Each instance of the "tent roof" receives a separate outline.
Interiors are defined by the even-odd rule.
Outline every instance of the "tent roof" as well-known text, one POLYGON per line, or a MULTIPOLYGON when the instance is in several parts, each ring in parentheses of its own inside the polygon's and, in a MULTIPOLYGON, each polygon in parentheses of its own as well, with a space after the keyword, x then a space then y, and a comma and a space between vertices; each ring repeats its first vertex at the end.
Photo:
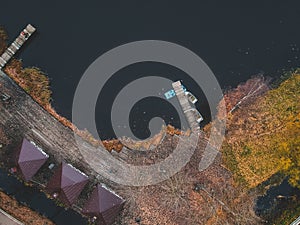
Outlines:
POLYGON ((60 197, 63 202, 69 205, 72 205, 76 200, 80 194, 84 187, 88 182, 88 176, 83 173, 69 164, 63 162, 61 165, 50 180, 47 186, 48 190, 52 192, 60 192, 60 197))
POLYGON ((32 142, 30 142, 24 138, 18 150, 19 150, 18 159, 18 166, 19 166, 24 177, 26 181, 30 180, 38 171, 47 160, 50 157, 32 142))
POLYGON ((105 224, 111 224, 107 221, 113 221, 115 218, 119 213, 124 202, 124 200, 116 194, 109 190, 105 187, 101 185, 97 185, 83 209, 83 213, 85 214, 97 216, 100 219, 105 221, 105 224))
POLYGON ((21 144, 19 157, 18 159, 18 163, 24 162, 31 161, 39 160, 48 159, 49 157, 42 149, 37 146, 32 142, 30 142, 26 139, 24 138, 21 144))

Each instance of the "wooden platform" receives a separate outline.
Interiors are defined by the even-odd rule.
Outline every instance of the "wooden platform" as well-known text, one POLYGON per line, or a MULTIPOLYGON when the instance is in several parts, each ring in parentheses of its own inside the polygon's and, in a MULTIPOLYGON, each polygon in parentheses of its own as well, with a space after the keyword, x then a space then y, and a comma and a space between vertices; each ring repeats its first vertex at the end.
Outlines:
POLYGON ((172 83, 172 85, 175 91, 177 98, 179 102, 187 120, 189 124, 190 128, 192 132, 199 133, 200 131, 200 127, 197 121, 196 120, 195 115, 192 110, 193 109, 190 104, 186 95, 185 94, 180 81, 179 81, 172 83))
POLYGON ((19 35, 15 40, 6 50, 0 57, 0 69, 4 67, 6 64, 14 55, 22 46, 35 31, 36 29, 30 24, 27 25, 27 26, 19 35))

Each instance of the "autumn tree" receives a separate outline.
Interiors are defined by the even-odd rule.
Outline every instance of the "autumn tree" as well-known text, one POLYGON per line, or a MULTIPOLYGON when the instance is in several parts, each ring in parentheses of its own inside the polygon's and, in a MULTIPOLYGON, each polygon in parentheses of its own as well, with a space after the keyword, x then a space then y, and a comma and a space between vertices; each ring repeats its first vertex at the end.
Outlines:
POLYGON ((289 176, 289 182, 294 186, 300 188, 300 75, 300 71, 296 71, 291 78, 286 81, 279 87, 277 91, 270 93, 270 99, 272 98, 276 99, 277 103, 273 105, 272 109, 273 109, 275 114, 277 112, 284 125, 281 130, 278 134, 275 139, 275 146, 279 146, 277 148, 280 159, 281 171, 289 176))
POLYGON ((290 74, 288 78, 275 88, 258 97, 251 103, 245 104, 232 112, 231 116, 227 118, 227 132, 225 141, 223 147, 223 156, 226 167, 234 173, 238 179, 246 183, 247 186, 253 187, 266 180, 274 174, 280 171, 288 176, 292 185, 299 187, 300 173, 300 165, 299 140, 300 86, 300 71, 296 70, 290 74))

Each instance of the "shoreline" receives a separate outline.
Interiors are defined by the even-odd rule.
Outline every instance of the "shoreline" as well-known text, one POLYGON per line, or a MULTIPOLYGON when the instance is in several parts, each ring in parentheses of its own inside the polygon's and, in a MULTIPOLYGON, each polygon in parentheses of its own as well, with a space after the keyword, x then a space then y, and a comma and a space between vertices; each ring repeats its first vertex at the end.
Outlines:
MULTIPOLYGON (((171 140, 173 137, 169 135, 168 138, 169 139, 171 140)), ((163 143, 161 143, 161 146, 165 146, 165 144, 163 143)), ((134 154, 137 154, 137 152, 134 152, 134 154)), ((7 118, 7 116, 5 117, 4 115, 4 118, 7 118)), ((37 115, 36 118, 39 118, 37 115)), ((162 152, 159 152, 160 155, 162 152)), ((59 123, 58 120, 57 123, 59 123)), ((6 122, 5 124, 7 124, 6 122)), ((151 152, 150 150, 149 152, 151 152)), ((19 94, 18 93, 18 95, 19 95, 19 94)), ((21 96, 21 95, 20 94, 20 96, 21 96)), ((28 97, 29 97, 29 96, 28 95, 28 97)), ((47 111, 47 113, 48 113, 48 112, 47 111)), ((50 116, 50 115, 49 114, 49 116, 50 116)), ((8 119, 8 121, 9 121, 9 120, 8 119)), ((146 158, 147 158, 147 157, 146 156, 146 158)))
MULTIPOLYGON (((189 163, 185 169, 212 189, 212 194, 206 189, 202 190, 210 196, 214 196, 214 188, 220 191, 218 198, 223 198, 221 179, 210 172, 215 170, 222 174, 226 174, 225 184, 230 186, 232 182, 238 185, 234 191, 241 192, 240 187, 250 190, 257 187, 275 173, 282 170, 288 174, 291 165, 288 165, 289 159, 285 159, 287 165, 281 165, 282 159, 269 149, 274 146, 273 139, 281 136, 270 136, 275 131, 281 129, 290 124, 285 134, 292 138, 295 133, 288 133, 296 122, 293 118, 285 118, 286 114, 293 117, 292 111, 297 113, 298 107, 293 105, 295 101, 284 88, 289 89, 289 82, 293 81, 293 76, 299 76, 299 70, 290 73, 289 79, 282 81, 277 87, 270 90, 270 82, 262 76, 253 77, 225 94, 225 100, 229 117, 225 143, 222 148, 222 154, 208 171, 202 172, 196 171, 196 160, 189 163), (289 99, 290 106, 276 100, 276 96, 279 100, 281 94, 285 94, 289 99), (275 117, 285 110, 284 107, 288 107, 281 117, 275 117), (275 110, 274 114, 268 111, 275 110), (231 176, 235 178, 231 182, 231 176), (266 125, 264 120, 269 121, 266 125), (263 151, 264 155, 258 154, 263 151), (276 93, 279 89, 282 92, 276 93), (282 84, 287 86, 282 88, 282 84), (203 174, 207 174, 204 179, 203 174)), ((99 172, 86 165, 83 155, 75 145, 74 132, 81 137, 83 146, 87 141, 90 145, 83 150, 90 154, 94 164, 115 169, 110 162, 106 162, 104 154, 96 158, 96 147, 103 146, 107 150, 112 151, 113 156, 136 165, 147 165, 163 159, 171 150, 177 139, 189 133, 168 126, 162 129, 161 133, 151 139, 139 142, 124 139, 128 143, 126 148, 117 140, 100 141, 95 139, 87 130, 78 130, 75 125, 65 118, 57 114, 48 101, 42 102, 38 99, 39 95, 31 95, 26 86, 26 80, 18 79, 21 73, 25 71, 19 61, 14 61, 5 70, 10 73, 10 77, 2 76, 2 88, 13 96, 12 104, 3 106, 0 112, 2 126, 8 128, 7 132, 15 143, 22 135, 34 140, 51 154, 56 164, 66 160, 73 163, 81 170, 90 175, 93 182, 97 181, 105 183, 122 193, 126 193, 126 189, 102 177, 99 178, 99 172)), ((231 208, 235 208, 230 198, 227 203, 231 207, 218 210, 208 221, 214 221, 218 215, 235 215, 231 208)), ((180 185, 191 196, 190 187, 196 181, 185 174, 181 174, 178 179, 189 179, 189 190, 177 181, 176 185, 180 185)), ((207 143, 200 139, 196 155, 197 161, 201 156, 203 148, 207 143)), ((161 184, 147 188, 155 192, 162 186, 167 189, 169 180, 161 184)), ((287 146, 280 143, 274 143, 279 145, 278 151, 288 151, 287 146)), ((45 76, 39 69, 27 68, 31 72, 45 76)), ((171 219, 174 213, 162 208, 171 219)), ((153 206, 157 204, 151 199, 147 199, 153 206)), ((157 193, 155 197, 159 199, 164 197, 157 193)), ((250 197, 248 204, 252 205, 254 201, 250 197)), ((209 125, 204 128, 207 133, 210 129, 209 125)), ((283 143, 290 140, 280 139, 283 143)), ((130 193, 125 196, 130 199, 130 193)), ((217 118, 213 123, 222 118, 217 118)), ((150 215, 147 220, 151 221, 150 215)), ((46 86, 50 88, 47 81, 46 86)), ((276 135, 283 135, 275 132, 276 135)), ((239 201, 241 197, 236 197, 239 201)), ((171 204, 166 201, 166 205, 171 204)), ((195 196, 199 200, 199 196, 195 196)))

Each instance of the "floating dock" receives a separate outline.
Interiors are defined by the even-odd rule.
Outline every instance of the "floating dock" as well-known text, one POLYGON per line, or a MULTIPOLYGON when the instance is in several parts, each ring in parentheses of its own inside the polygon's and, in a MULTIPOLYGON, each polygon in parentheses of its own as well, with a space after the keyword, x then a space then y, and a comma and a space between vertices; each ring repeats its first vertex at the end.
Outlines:
POLYGON ((178 81, 173 83, 172 84, 172 85, 182 109, 185 115, 191 130, 193 132, 199 133, 200 131, 200 127, 197 121, 196 122, 195 114, 193 111, 193 109, 190 104, 188 100, 188 98, 185 94, 185 92, 182 87, 182 85, 180 81, 178 81))
POLYGON ((1 56, 0 59, 0 69, 2 69, 7 63, 21 47, 29 38, 35 31, 36 29, 30 24, 27 25, 27 26, 20 34, 15 40, 6 50, 1 56))

